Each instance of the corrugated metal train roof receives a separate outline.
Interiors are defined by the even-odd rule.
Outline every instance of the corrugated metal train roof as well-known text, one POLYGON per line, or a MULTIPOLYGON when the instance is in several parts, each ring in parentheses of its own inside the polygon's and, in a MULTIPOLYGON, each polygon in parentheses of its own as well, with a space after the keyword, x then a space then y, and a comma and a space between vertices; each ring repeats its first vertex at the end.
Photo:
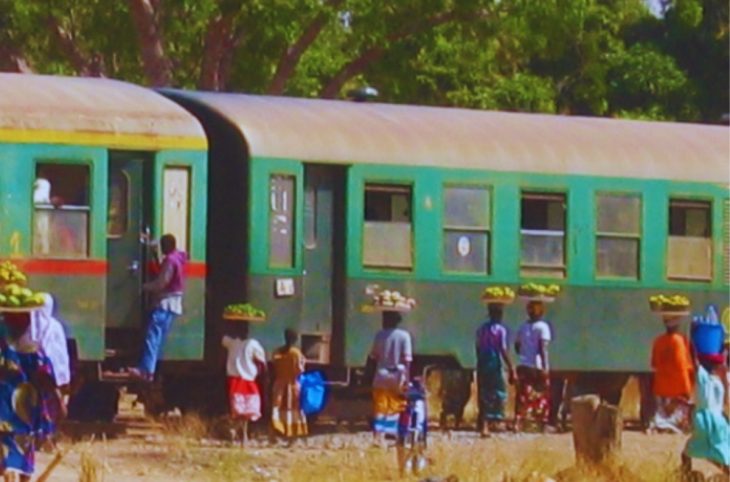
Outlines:
POLYGON ((463 109, 231 94, 193 92, 169 90, 162 92, 188 99, 216 112, 235 125, 245 137, 253 156, 288 158, 319 162, 447 166, 463 168, 682 180, 728 184, 730 180, 730 130, 723 126, 619 120, 613 119, 482 111, 463 109))
MULTIPOLYGON (((63 133, 75 134, 83 133, 93 141, 95 135, 102 135, 113 143, 123 145, 130 143, 137 147, 157 147, 160 139, 169 139, 165 142, 168 147, 176 147, 175 139, 179 140, 183 147, 206 147, 205 134, 197 119, 177 104, 149 89, 119 81, 106 79, 0 73, 0 132, 4 132, 4 140, 12 140, 12 132, 19 138, 30 140, 34 139, 33 132, 42 143, 44 136, 63 140, 63 133)), ((69 137, 71 143, 78 137, 69 137)))

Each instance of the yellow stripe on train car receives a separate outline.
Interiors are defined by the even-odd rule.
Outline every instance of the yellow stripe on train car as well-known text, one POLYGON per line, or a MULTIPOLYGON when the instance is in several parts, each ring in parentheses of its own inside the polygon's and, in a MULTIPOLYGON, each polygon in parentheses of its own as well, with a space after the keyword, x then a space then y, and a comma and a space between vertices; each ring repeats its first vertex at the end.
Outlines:
POLYGON ((7 129, 0 129, 0 142, 12 143, 63 144, 97 146, 102 146, 112 148, 124 148, 148 150, 174 149, 189 150, 203 150, 207 148, 207 142, 205 138, 192 136, 156 136, 141 134, 133 134, 47 130, 7 129))

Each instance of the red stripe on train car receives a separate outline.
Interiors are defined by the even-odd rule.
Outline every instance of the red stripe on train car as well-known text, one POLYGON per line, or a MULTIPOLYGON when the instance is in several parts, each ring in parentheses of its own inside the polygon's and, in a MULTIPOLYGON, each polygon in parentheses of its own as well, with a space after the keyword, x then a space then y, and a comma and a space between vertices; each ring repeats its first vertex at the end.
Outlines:
MULTIPOLYGON (((30 274, 71 275, 107 275, 108 262, 104 260, 59 260, 37 259, 11 259, 20 269, 30 274)), ((186 265, 186 275, 192 277, 196 277, 205 278, 207 271, 206 263, 196 262, 188 262, 186 265)))
POLYGON ((188 262, 186 265, 186 275, 190 277, 199 277, 204 278, 207 272, 207 268, 206 263, 196 262, 188 262))
POLYGON ((107 261, 103 260, 61 260, 39 259, 12 259, 11 261, 17 265, 22 270, 30 274, 72 275, 106 275, 107 271, 107 261))

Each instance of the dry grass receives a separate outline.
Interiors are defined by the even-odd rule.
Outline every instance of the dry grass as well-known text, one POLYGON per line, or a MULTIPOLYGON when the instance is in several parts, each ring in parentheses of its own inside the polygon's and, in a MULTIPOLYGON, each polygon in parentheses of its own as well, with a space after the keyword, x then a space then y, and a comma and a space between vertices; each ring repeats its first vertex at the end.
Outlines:
POLYGON ((79 444, 77 444, 75 449, 80 453, 79 476, 79 482, 103 482, 105 479, 105 460, 106 444, 104 440, 102 444, 94 444, 93 438, 91 441, 79 444))

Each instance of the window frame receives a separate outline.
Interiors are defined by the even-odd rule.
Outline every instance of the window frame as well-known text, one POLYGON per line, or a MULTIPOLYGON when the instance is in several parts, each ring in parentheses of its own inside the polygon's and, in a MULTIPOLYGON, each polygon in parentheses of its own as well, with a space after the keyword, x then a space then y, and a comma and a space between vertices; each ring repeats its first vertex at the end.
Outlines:
POLYGON ((642 279, 643 266, 644 258, 643 254, 644 212, 644 197, 640 191, 629 191, 599 190, 594 193, 594 217, 595 221, 594 226, 594 279, 603 281, 610 280, 633 282, 640 282, 642 279), (599 230, 598 222, 599 218, 599 196, 631 197, 639 199, 638 220, 638 234, 608 232, 599 230), (635 240, 638 242, 637 253, 637 272, 635 277, 608 275, 603 275, 598 272, 598 240, 603 239, 635 240))
MULTIPOLYGON (((105 235, 107 239, 119 239, 123 237, 129 230, 129 226, 131 191, 130 187, 131 185, 131 179, 126 171, 121 171, 121 173, 125 179, 126 185, 126 201, 125 205, 126 209, 125 218, 125 228, 122 234, 109 234, 108 223, 109 217, 107 212, 107 227, 105 230, 105 235)), ((107 192, 107 197, 112 193, 107 192)), ((107 210, 109 206, 107 202, 107 210)))
POLYGON ((266 234, 266 254, 265 265, 268 270, 278 272, 289 272, 293 270, 297 270, 299 265, 299 226, 301 222, 299 213, 300 203, 299 199, 301 187, 300 185, 300 178, 298 174, 284 169, 278 169, 274 168, 266 173, 266 226, 265 230, 266 234), (274 212, 271 205, 272 183, 273 177, 281 177, 290 178, 292 182, 291 213, 291 219, 290 223, 291 231, 291 240, 290 244, 291 252, 291 263, 287 266, 281 266, 272 264, 272 247, 271 224, 274 212))
MULTIPOLYGON (((52 255, 45 256, 34 251, 35 230, 35 213, 38 207, 34 202, 32 184, 28 196, 30 203, 30 238, 29 253, 31 257, 47 260, 77 261, 82 262, 94 259, 95 230, 93 227, 96 213, 94 207, 96 200, 94 185, 95 175, 95 160, 91 157, 68 157, 60 155, 58 156, 34 156, 32 164, 32 182, 37 178, 38 169, 40 165, 69 166, 84 166, 87 170, 87 194, 88 206, 69 205, 65 208, 56 208, 51 204, 37 205, 42 206, 44 210, 53 210, 58 209, 70 211, 83 211, 87 212, 86 234, 87 248, 84 256, 76 257, 71 257, 52 255)), ((106 237, 106 227, 104 227, 104 237, 106 237)))
POLYGON ((569 242, 568 238, 569 226, 569 190, 565 188, 556 188, 537 186, 523 186, 518 191, 518 205, 517 209, 518 219, 517 226, 518 230, 519 252, 517 259, 518 263, 518 276, 522 279, 543 279, 558 283, 567 281, 569 274, 569 242), (563 228, 562 232, 563 246, 563 264, 559 267, 543 265, 524 265, 522 255, 522 247, 525 234, 554 233, 559 232, 554 230, 522 229, 523 221, 522 202, 527 196, 535 199, 544 198, 546 200, 562 198, 563 208, 563 228), (545 273, 525 274, 523 269, 543 270, 545 273), (562 276, 552 276, 546 273, 550 270, 556 273, 558 269, 562 269, 562 276))
POLYGON ((667 193, 665 214, 666 218, 665 245, 665 253, 663 278, 665 282, 672 283, 684 283, 693 286, 712 286, 718 273, 715 264, 715 259, 717 256, 715 245, 716 228, 717 229, 715 217, 717 213, 715 207, 716 201, 713 197, 680 193, 678 194, 671 193, 667 193), (710 271, 707 277, 671 276, 669 272, 670 244, 670 239, 674 237, 696 237, 698 236, 675 235, 670 235, 671 227, 671 209, 674 202, 681 203, 685 203, 689 205, 706 205, 708 209, 708 214, 707 219, 709 223, 708 231, 708 235, 701 237, 709 240, 710 251, 709 264, 710 271))
POLYGON ((361 223, 361 249, 359 263, 363 271, 373 273, 380 272, 395 273, 408 276, 414 274, 416 270, 416 184, 415 179, 388 179, 364 177, 362 181, 361 200, 362 198, 361 223), (409 194, 409 199, 410 217, 409 221, 410 229, 410 266, 404 267, 377 265, 367 264, 365 260, 366 250, 365 235, 365 226, 367 222, 384 223, 391 222, 396 223, 399 221, 372 221, 367 219, 365 214, 367 206, 366 199, 369 185, 383 187, 386 189, 380 189, 381 192, 388 192, 397 193, 407 190, 409 194), (393 187, 392 191, 387 190, 387 186, 393 187))
POLYGON ((445 181, 441 183, 441 208, 440 219, 441 223, 440 264, 440 269, 442 274, 450 276, 481 277, 489 277, 492 273, 492 257, 494 240, 493 227, 494 205, 494 194, 492 185, 485 182, 471 182, 445 181), (486 269, 484 272, 471 271, 462 271, 450 270, 446 268, 446 261, 444 258, 444 242, 448 232, 464 232, 481 234, 485 234, 487 238, 486 261, 486 269), (447 224, 446 219, 446 193, 447 189, 480 189, 486 192, 488 203, 487 209, 488 217, 487 223, 483 226, 478 227, 474 226, 460 226, 447 224))
MULTIPOLYGON (((187 253, 190 253, 192 242, 192 229, 193 193, 194 167, 188 164, 166 163, 162 165, 161 172, 160 187, 163 193, 163 204, 165 195, 165 174, 168 169, 177 169, 186 171, 188 175, 187 180, 187 206, 185 223, 186 235, 186 245, 184 248, 187 253)), ((165 210, 164 203, 160 212, 160 226, 164 227, 165 223, 165 210)))

